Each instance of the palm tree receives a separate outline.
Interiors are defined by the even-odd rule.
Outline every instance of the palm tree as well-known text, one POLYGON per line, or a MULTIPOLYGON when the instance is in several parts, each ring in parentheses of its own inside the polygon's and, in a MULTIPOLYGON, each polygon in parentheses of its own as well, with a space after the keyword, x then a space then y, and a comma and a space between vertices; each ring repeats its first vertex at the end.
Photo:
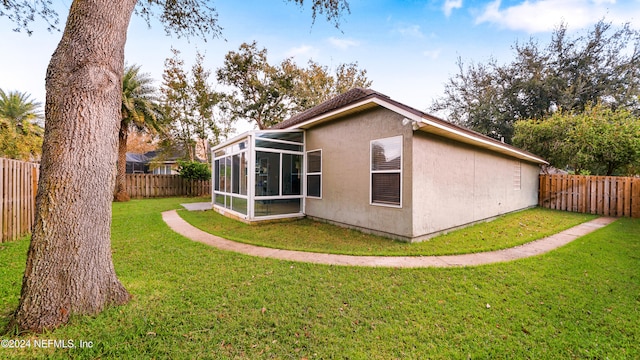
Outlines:
POLYGON ((31 100, 29 94, 16 91, 11 91, 7 93, 0 88, 0 117, 5 119, 11 121, 14 126, 18 128, 22 128, 25 122, 36 122, 42 118, 42 115, 39 110, 41 106, 41 103, 31 100))
POLYGON ((0 156, 29 161, 38 160, 41 154, 42 140, 44 130, 39 124, 43 118, 42 114, 40 111, 41 103, 31 100, 29 94, 16 91, 5 92, 0 88, 0 156))
POLYGON ((116 184, 114 195, 114 201, 128 201, 129 197, 126 191, 125 177, 126 169, 126 162, 127 142, 129 131, 152 132, 152 133, 163 132, 162 121, 162 117, 155 87, 152 85, 153 81, 147 73, 140 73, 140 65, 126 65, 124 71, 122 93, 122 104, 121 111, 122 117, 119 134, 118 160, 116 184))

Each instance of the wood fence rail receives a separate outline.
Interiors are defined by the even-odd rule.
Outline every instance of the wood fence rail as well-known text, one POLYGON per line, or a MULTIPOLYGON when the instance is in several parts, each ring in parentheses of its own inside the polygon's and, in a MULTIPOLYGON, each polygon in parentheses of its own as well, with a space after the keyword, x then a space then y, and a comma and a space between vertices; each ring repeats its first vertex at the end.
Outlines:
POLYGON ((640 218, 640 178, 604 176, 556 175, 540 175, 539 186, 539 206, 552 209, 617 217, 629 217, 640 218))
POLYGON ((131 198, 148 198, 178 196, 205 196, 211 194, 211 180, 190 180, 184 179, 177 175, 132 174, 126 174, 126 190, 131 198))
POLYGON ((33 223, 35 215, 35 198, 37 191, 37 185, 39 173, 39 164, 0 158, 0 243, 14 240, 30 233, 33 223))

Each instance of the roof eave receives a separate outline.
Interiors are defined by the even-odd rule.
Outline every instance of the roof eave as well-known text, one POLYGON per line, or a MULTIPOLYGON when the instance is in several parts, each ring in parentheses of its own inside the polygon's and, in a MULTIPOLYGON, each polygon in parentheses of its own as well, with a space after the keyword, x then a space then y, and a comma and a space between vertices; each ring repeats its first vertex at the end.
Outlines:
POLYGON ((543 159, 532 154, 478 134, 468 131, 464 131, 452 124, 446 126, 443 120, 437 122, 436 118, 430 118, 427 114, 406 106, 401 106, 394 103, 383 98, 373 96, 361 100, 354 103, 314 117, 290 127, 290 129, 307 129, 317 125, 349 114, 378 106, 388 109, 414 121, 418 124, 418 130, 425 132, 431 133, 464 143, 473 145, 526 161, 541 164, 550 164, 543 159))

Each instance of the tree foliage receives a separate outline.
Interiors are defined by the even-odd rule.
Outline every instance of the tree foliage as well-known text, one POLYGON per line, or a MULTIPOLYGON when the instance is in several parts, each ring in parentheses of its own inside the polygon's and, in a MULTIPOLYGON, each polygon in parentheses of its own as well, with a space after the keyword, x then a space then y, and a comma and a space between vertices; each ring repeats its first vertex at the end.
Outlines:
POLYGON ((332 75, 329 68, 311 60, 309 60, 307 68, 300 69, 295 83, 294 96, 294 100, 297 106, 296 110, 301 111, 315 106, 338 95, 356 87, 368 88, 373 83, 367 77, 367 70, 358 68, 358 62, 350 63, 343 63, 338 65, 332 75))
MULTIPOLYGON (((121 120, 121 83, 124 67, 124 52, 130 19, 138 4, 137 13, 147 17, 158 16, 167 29, 179 36, 215 36, 219 34, 215 9, 205 0, 123 0, 115 2, 102 0, 73 0, 62 37, 47 68, 45 110, 47 126, 44 137, 41 170, 36 204, 35 219, 19 303, 8 327, 12 332, 32 331, 41 332, 65 324, 74 315, 97 314, 108 306, 125 304, 131 297, 116 276, 110 246, 111 204, 117 154, 118 126, 121 120)), ((37 15, 54 24, 58 21, 50 0, 10 0, 2 2, 0 14, 27 32, 30 24, 37 15)), ((338 21, 340 14, 348 8, 346 0, 312 0, 311 5, 313 19, 318 14, 326 14, 327 19, 338 21)), ((301 6, 310 2, 302 0, 289 0, 301 6)))
POLYGON ((485 63, 472 63, 466 67, 459 58, 458 62, 459 72, 445 84, 445 95, 432 104, 431 110, 444 112, 453 121, 495 138, 511 142, 514 121, 525 119, 542 119, 552 116, 554 109, 561 108, 567 111, 581 112, 591 103, 600 103, 614 108, 626 108, 634 112, 640 112, 640 31, 631 29, 629 25, 617 28, 604 21, 600 21, 585 35, 572 38, 568 35, 566 26, 562 25, 554 31, 551 41, 545 48, 532 39, 524 44, 515 43, 514 48, 515 58, 510 64, 500 65, 494 58, 485 63))
POLYGON ((193 180, 211 180, 211 171, 207 163, 203 163, 195 161, 179 161, 178 164, 179 165, 178 172, 181 177, 186 179, 193 180))
POLYGON ((597 175, 634 175, 638 165, 640 165, 640 119, 624 108, 614 109, 601 105, 587 107, 583 112, 557 111, 550 118, 543 120, 525 120, 516 122, 513 141, 515 145, 544 157, 555 167, 572 169, 577 173, 585 173, 597 175))
MULTIPOLYGON (((221 34, 222 29, 218 24, 218 13, 210 0, 183 0, 179 1, 165 0, 139 0, 135 10, 136 15, 140 16, 150 25, 152 17, 161 20, 167 34, 175 34, 179 37, 199 37, 205 40, 210 36, 216 37, 221 34)), ((45 21, 48 25, 48 30, 58 30, 59 16, 53 8, 53 0, 3 0, 0 4, 0 17, 6 17, 17 26, 14 31, 25 30, 28 34, 32 33, 31 24, 38 19, 45 21)), ((351 12, 347 0, 294 0, 286 0, 301 6, 311 3, 312 19, 315 23, 317 15, 324 15, 325 19, 339 27, 342 14, 351 12)))
POLYGON ((41 104, 30 99, 30 95, 16 91, 5 92, 0 88, 0 156, 8 158, 26 161, 34 161, 40 158, 44 130, 39 124, 41 120, 42 116, 39 109, 41 104))
POLYGON ((285 59, 276 65, 269 64, 266 48, 259 49, 255 41, 250 44, 243 43, 238 50, 229 52, 225 57, 224 65, 217 72, 218 82, 231 88, 224 96, 223 106, 230 114, 233 120, 243 119, 255 123, 259 129, 265 129, 282 121, 293 114, 307 109, 355 87, 369 87, 371 82, 366 75, 366 70, 359 69, 357 63, 339 64, 333 75, 328 68, 310 60, 307 68, 300 67, 290 58, 285 59))
POLYGON ((210 72, 203 67, 204 57, 201 53, 197 53, 195 62, 190 72, 184 70, 184 62, 180 57, 180 51, 172 49, 173 57, 165 60, 165 69, 163 74, 162 95, 162 104, 164 112, 168 119, 168 131, 167 136, 164 140, 164 146, 173 152, 177 150, 183 151, 186 159, 192 160, 196 158, 196 144, 207 144, 212 141, 215 145, 232 130, 229 118, 222 116, 217 116, 217 107, 220 95, 214 91, 209 81, 210 72))
POLYGON ((274 66, 268 63, 266 48, 260 49, 255 41, 250 44, 242 43, 237 51, 231 51, 225 55, 224 66, 217 71, 218 82, 231 88, 224 98, 224 108, 229 111, 233 120, 244 119, 255 122, 259 129, 264 129, 280 121, 295 109, 295 105, 292 101, 294 90, 294 81, 299 70, 295 64, 289 59, 284 60, 281 64, 274 66))

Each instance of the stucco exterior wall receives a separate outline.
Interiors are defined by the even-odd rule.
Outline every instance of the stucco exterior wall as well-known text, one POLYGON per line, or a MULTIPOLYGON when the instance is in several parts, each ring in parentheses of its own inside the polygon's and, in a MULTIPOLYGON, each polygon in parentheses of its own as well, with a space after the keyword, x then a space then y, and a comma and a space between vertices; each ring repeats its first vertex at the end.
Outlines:
POLYGON ((322 150, 322 199, 306 198, 305 207, 306 215, 353 227, 407 240, 412 237, 411 154, 412 131, 410 126, 402 126, 402 115, 382 108, 376 108, 348 116, 346 120, 339 119, 308 129, 306 133, 306 151, 322 150), (403 135, 402 208, 388 207, 370 204, 370 140, 403 135))
POLYGON ((414 177, 412 194, 413 198, 413 237, 419 239, 435 233, 493 217, 499 215, 537 205, 539 165, 537 165, 484 150, 426 133, 417 131, 413 141, 413 171, 414 177))

